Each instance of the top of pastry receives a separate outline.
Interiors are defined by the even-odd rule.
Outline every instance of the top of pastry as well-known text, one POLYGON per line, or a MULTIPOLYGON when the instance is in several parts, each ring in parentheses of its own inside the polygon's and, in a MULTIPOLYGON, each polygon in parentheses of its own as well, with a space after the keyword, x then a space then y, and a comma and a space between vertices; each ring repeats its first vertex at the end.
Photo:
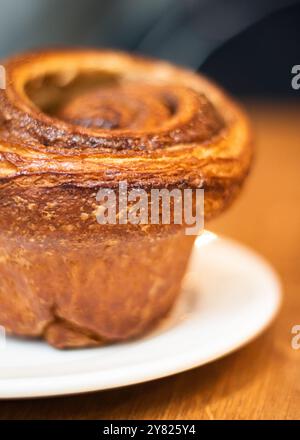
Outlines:
POLYGON ((241 184, 248 171, 252 155, 248 122, 240 108, 217 87, 202 76, 167 63, 113 51, 83 50, 51 50, 24 54, 4 61, 7 80, 6 90, 0 90, 0 178, 2 182, 22 179, 22 184, 49 185, 69 184, 86 187, 105 185, 112 186, 125 178, 129 185, 147 187, 182 186, 212 188, 236 186, 241 184))

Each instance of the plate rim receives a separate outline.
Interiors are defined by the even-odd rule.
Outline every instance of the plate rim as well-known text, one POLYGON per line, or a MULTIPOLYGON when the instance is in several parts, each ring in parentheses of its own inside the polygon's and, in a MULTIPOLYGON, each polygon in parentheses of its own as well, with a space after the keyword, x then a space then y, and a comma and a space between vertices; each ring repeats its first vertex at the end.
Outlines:
MULTIPOLYGON (((127 371, 127 380, 124 380, 124 373, 118 376, 118 369, 110 372, 111 378, 104 383, 99 376, 101 371, 93 371, 59 375, 55 376, 27 377, 0 379, 0 399, 19 399, 49 397, 68 395, 80 394, 124 387, 160 379, 187 371, 211 363, 216 360, 224 357, 236 351, 251 342, 263 333, 271 324, 279 312, 282 302, 282 284, 278 275, 273 267, 266 259, 253 249, 235 240, 219 234, 214 242, 221 242, 237 249, 248 257, 254 257, 257 262, 266 275, 273 284, 273 293, 274 301, 272 310, 266 318, 263 324, 258 327, 250 336, 246 335, 233 345, 230 341, 228 349, 221 348, 216 350, 209 356, 201 360, 201 353, 188 353, 192 354, 188 359, 186 354, 173 356, 163 359, 164 368, 161 361, 154 360, 150 365, 144 364, 142 369, 140 365, 129 367, 131 374, 128 374, 128 366, 119 368, 127 371)), ((202 246, 207 246, 211 243, 209 243, 202 246)), ((131 340, 131 344, 135 343, 131 340)))

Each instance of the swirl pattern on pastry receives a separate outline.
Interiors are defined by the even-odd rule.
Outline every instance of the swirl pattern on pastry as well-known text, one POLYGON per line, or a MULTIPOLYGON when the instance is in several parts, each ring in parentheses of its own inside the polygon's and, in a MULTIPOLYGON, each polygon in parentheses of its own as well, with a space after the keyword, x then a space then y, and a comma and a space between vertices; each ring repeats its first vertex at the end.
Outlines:
POLYGON ((148 188, 175 186, 203 187, 207 189, 226 190, 241 184, 248 171, 252 157, 248 123, 242 111, 221 90, 204 78, 187 70, 165 63, 117 52, 85 50, 69 50, 65 51, 47 51, 32 53, 10 59, 4 64, 7 72, 7 89, 0 91, 0 178, 2 182, 13 179, 36 184, 56 186, 67 184, 83 187, 116 186, 118 181, 126 179, 129 185, 148 188))
POLYGON ((42 337, 55 347, 73 347, 93 345, 132 338, 146 331, 167 314, 180 291, 180 286, 195 237, 184 234, 184 225, 136 224, 97 224, 95 213, 99 206, 95 197, 99 187, 117 188, 120 181, 126 180, 129 188, 205 188, 205 218, 211 218, 228 206, 238 192, 249 170, 252 152, 248 121, 238 106, 217 87, 201 76, 169 64, 117 52, 88 50, 67 50, 29 53, 5 61, 7 88, 0 91, 0 242, 1 250, 0 323, 11 333, 33 337, 42 337))

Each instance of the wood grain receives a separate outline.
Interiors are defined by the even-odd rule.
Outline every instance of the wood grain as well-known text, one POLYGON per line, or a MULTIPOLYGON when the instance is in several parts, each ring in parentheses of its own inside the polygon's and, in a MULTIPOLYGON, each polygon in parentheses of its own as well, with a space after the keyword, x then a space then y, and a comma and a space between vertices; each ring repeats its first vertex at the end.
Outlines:
POLYGON ((0 419, 103 419, 129 418, 146 419, 300 419, 300 350, 291 349, 291 328, 300 322, 300 187, 299 183, 300 165, 300 106, 295 104, 257 103, 247 104, 253 119, 257 143, 257 157, 252 174, 242 196, 229 212, 210 225, 210 229, 235 238, 257 250, 269 260, 280 274, 284 292, 284 303, 278 318, 271 328, 255 341, 241 350, 221 360, 197 369, 158 381, 111 391, 57 398, 0 402, 0 419))

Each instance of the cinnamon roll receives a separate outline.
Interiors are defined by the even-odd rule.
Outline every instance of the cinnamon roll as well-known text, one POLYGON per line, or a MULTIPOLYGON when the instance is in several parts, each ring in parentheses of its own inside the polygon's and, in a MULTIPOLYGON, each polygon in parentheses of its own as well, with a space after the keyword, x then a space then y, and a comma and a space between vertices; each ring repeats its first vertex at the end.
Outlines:
POLYGON ((250 168, 252 153, 249 125, 244 113, 223 91, 203 77, 168 63, 112 51, 82 50, 65 50, 28 53, 3 61, 7 80, 6 90, 0 90, 0 277, 0 323, 12 334, 46 339, 52 345, 59 348, 89 346, 132 338, 144 333, 167 314, 177 297, 195 237, 186 235, 183 224, 100 224, 97 220, 97 192, 101 187, 118 192, 119 182, 126 181, 128 188, 143 189, 148 193, 151 189, 203 188, 205 195, 205 220, 211 219, 225 209, 237 195, 250 168))

